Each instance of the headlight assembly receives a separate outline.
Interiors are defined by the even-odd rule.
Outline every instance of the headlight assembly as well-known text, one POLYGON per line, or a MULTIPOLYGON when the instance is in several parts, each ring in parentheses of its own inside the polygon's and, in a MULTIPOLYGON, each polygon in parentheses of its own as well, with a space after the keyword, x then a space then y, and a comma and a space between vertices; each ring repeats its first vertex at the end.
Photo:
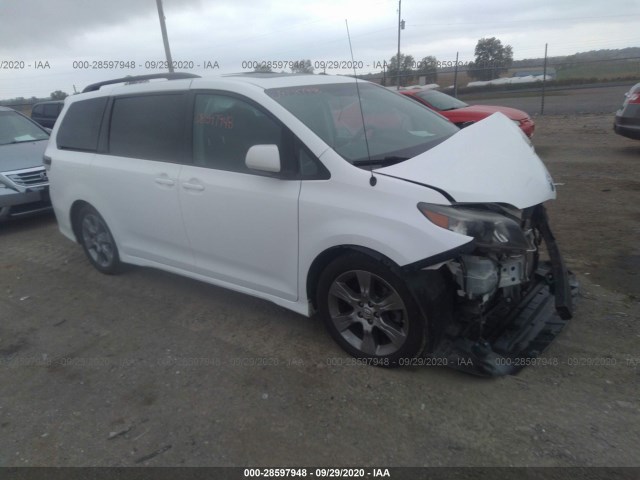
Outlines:
POLYGON ((489 211, 462 207, 436 205, 424 203, 419 203, 418 208, 425 217, 438 226, 463 235, 473 237, 479 247, 502 250, 515 250, 519 251, 528 250, 532 248, 520 226, 517 222, 503 215, 489 211))

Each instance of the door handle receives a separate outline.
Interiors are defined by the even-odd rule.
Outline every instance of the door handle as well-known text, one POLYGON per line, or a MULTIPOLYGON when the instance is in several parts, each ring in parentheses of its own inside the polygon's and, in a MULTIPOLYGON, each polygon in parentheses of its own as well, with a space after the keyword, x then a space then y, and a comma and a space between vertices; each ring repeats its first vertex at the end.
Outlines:
POLYGON ((182 184, 183 188, 187 190, 196 191, 202 191, 206 188, 203 185, 199 184, 189 183, 187 182, 182 184))
POLYGON ((173 186, 175 185, 175 181, 165 177, 157 177, 159 178, 155 178, 155 183, 160 184, 158 185, 173 186))

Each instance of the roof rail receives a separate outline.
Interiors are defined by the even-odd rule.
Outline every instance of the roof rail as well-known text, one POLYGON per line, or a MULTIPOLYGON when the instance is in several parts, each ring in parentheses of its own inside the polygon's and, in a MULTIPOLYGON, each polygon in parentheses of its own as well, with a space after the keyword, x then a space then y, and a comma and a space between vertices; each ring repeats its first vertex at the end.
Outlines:
POLYGON ((164 78, 168 80, 184 79, 189 78, 201 78, 199 75, 182 72, 174 72, 170 73, 163 73, 143 75, 133 76, 129 76, 111 80, 91 84, 84 88, 82 92, 83 93, 99 90, 101 86, 120 83, 135 82, 160 78, 164 78))

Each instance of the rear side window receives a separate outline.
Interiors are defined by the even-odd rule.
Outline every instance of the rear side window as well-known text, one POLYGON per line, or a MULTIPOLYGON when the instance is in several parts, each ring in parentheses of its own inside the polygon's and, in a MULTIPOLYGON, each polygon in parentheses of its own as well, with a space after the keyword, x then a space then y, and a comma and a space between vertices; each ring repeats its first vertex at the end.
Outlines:
POLYGON ((104 111, 107 101, 106 97, 75 102, 69 108, 61 123, 56 139, 58 148, 62 149, 86 151, 96 151, 98 146, 98 139, 104 111))
POLYGON ((58 104, 45 104, 44 107, 44 116, 49 117, 55 117, 59 114, 58 104))
POLYGON ((121 97, 114 100, 111 118, 108 149, 110 154, 119 156, 182 163, 185 158, 184 138, 186 125, 185 116, 187 103, 185 94, 165 94, 161 95, 149 95, 134 97, 121 97))

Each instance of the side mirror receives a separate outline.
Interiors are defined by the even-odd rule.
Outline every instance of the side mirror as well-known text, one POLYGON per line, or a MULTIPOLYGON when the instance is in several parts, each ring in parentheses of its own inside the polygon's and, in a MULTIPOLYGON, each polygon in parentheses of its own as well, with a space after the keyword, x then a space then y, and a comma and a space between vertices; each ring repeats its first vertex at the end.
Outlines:
POLYGON ((255 145, 250 147, 245 158, 245 164, 249 169, 272 173, 277 173, 281 171, 281 162, 278 147, 275 145, 255 145))

